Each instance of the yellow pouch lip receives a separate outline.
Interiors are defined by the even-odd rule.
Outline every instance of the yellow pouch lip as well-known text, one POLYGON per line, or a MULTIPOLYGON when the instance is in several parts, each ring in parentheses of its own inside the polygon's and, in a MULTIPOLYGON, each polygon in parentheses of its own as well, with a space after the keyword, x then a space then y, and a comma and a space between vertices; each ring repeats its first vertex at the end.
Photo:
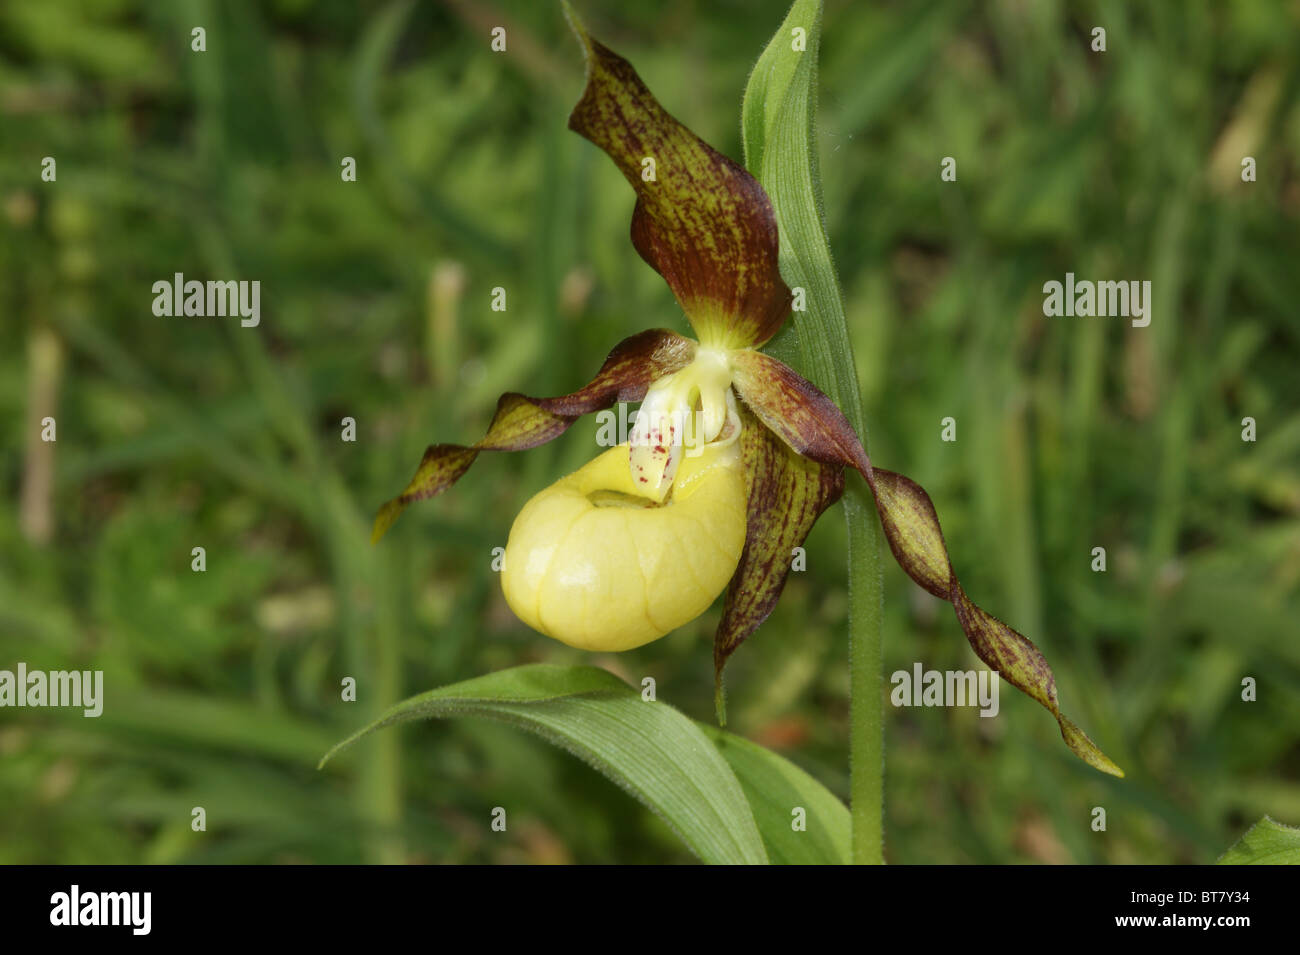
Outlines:
POLYGON ((725 442, 684 458, 669 498, 660 505, 637 487, 629 466, 629 447, 625 444, 610 448, 577 471, 561 479, 531 499, 516 518, 507 546, 501 585, 508 604, 521 620, 545 635, 581 649, 605 651, 632 649, 666 635, 706 610, 727 585, 739 561, 746 533, 746 494, 738 442, 725 442), (592 495, 611 493, 647 503, 645 507, 608 507, 592 502, 592 495))

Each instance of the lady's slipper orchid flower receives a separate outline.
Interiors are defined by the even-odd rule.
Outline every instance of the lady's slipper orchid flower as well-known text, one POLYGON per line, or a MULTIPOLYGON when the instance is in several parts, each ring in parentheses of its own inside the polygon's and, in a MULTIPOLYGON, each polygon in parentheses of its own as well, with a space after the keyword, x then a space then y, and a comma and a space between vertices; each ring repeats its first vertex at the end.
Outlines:
POLYGON ((406 489, 379 511, 372 536, 376 542, 411 502, 442 493, 463 475, 482 451, 519 451, 553 440, 582 416, 621 402, 643 402, 631 437, 532 498, 516 518, 507 545, 501 586, 512 610, 536 631, 587 650, 626 650, 657 639, 702 613, 726 589, 722 619, 715 635, 715 675, 719 682, 727 659, 771 612, 786 582, 792 549, 802 544, 816 520, 843 492, 845 467, 857 470, 870 486, 894 558, 921 587, 951 604, 974 651, 990 668, 1052 712, 1070 749, 1091 765, 1113 775, 1124 775, 1059 708, 1052 672, 1035 644, 969 600, 953 571, 933 504, 924 489, 903 475, 875 468, 842 412, 826 395, 783 363, 759 351, 790 314, 792 294, 779 273, 777 224, 769 197, 749 172, 702 141, 661 108, 629 63, 589 36, 570 13, 587 61, 587 85, 568 126, 608 153, 637 194, 630 235, 637 252, 667 281, 699 341, 662 329, 643 332, 618 343, 588 386, 555 399, 504 394, 486 435, 473 446, 431 445, 406 489))

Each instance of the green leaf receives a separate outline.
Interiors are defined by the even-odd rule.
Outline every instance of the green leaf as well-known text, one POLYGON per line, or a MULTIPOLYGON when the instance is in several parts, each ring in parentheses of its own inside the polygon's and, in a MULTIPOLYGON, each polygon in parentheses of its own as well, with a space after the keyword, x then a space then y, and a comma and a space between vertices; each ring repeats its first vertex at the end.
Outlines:
MULTIPOLYGON (((746 166, 767 191, 777 217, 779 233, 779 268, 787 285, 805 290, 806 310, 794 312, 793 326, 797 336, 799 356, 781 355, 839 406, 866 448, 867 433, 840 288, 825 227, 815 139, 816 83, 822 9, 821 0, 796 0, 752 72, 742 104, 742 128, 746 166), (795 30, 802 31, 802 44, 796 44, 795 30)), ((853 483, 844 494, 848 549, 851 726, 850 731, 853 858, 858 863, 883 862, 883 712, 882 585, 879 554, 879 529, 864 487, 853 483)))
POLYGON ((1266 815, 1247 832, 1217 860, 1216 865, 1300 865, 1300 829, 1282 824, 1266 815))
POLYGON ((723 864, 763 864, 769 859, 740 782, 724 758, 696 723, 665 703, 643 701, 640 693, 607 671, 598 668, 534 664, 504 670, 411 697, 389 709, 382 717, 328 751, 320 765, 379 728, 411 720, 475 715, 519 726, 578 756, 640 800, 664 820, 702 861, 723 864))
POLYGON ((701 722, 699 727, 710 737, 736 773, 748 799, 772 862, 778 864, 849 864, 850 816, 847 807, 817 780, 785 758, 742 737, 701 722), (795 808, 804 809, 805 831, 793 829, 795 808))
POLYGON ((823 203, 814 134, 817 73, 822 7, 820 0, 797 0, 754 67, 742 102, 742 127, 746 165, 763 185, 773 205, 778 224, 780 272, 788 285, 805 289, 807 310, 793 313, 802 358, 797 369, 834 400, 865 444, 865 425, 841 292, 824 223, 823 203), (803 30, 803 49, 796 49, 794 30, 803 30))

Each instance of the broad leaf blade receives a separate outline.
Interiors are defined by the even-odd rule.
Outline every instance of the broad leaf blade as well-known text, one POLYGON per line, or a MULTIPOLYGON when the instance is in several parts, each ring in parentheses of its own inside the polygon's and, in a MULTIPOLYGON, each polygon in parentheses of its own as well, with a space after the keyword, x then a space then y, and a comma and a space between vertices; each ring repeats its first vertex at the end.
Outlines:
POLYGON ((320 762, 322 766, 340 752, 379 728, 412 720, 474 715, 509 723, 528 730, 573 753, 636 797, 664 820, 702 861, 720 864, 760 864, 768 861, 764 846, 741 784, 723 756, 694 722, 666 703, 644 702, 638 692, 612 674, 598 668, 534 664, 504 670, 414 696, 394 706, 373 723, 331 749, 320 762))
POLYGON ((742 737, 700 722, 701 731, 711 738, 736 774, 747 796, 771 860, 774 864, 850 864, 850 817, 847 807, 818 781, 789 760, 742 737), (795 808, 803 810, 806 829, 798 831, 793 828, 795 808))
POLYGON ((1300 865, 1300 829, 1282 824, 1266 815, 1247 832, 1217 860, 1216 864, 1225 865, 1300 865))
POLYGON ((814 131, 817 75, 822 9, 821 0, 796 0, 751 74, 742 103, 742 126, 746 167, 756 176, 769 195, 778 224, 780 273, 788 285, 806 290, 806 310, 793 312, 801 356, 798 369, 835 401, 844 411, 856 434, 866 436, 857 379, 840 289, 825 227, 814 131), (794 30, 803 30, 802 49, 796 47, 794 30))

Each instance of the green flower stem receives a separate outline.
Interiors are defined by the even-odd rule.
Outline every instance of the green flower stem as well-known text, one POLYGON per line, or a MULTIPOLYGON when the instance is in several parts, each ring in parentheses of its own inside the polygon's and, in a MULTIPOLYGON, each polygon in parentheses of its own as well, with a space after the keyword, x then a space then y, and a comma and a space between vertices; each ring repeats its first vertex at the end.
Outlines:
MULTIPOLYGON (((824 224, 823 203, 813 134, 816 104, 817 61, 822 13, 820 0, 797 0, 756 65, 745 94, 742 121, 747 166, 764 187, 774 204, 780 231, 781 274, 792 289, 803 289, 806 310, 794 312, 793 332, 798 346, 792 348, 789 335, 781 336, 771 349, 835 400, 867 447, 867 433, 841 293, 824 224), (802 28, 807 40, 802 50, 791 42, 796 28, 802 28)), ((849 637, 851 710, 850 755, 852 858, 855 864, 883 863, 884 694, 880 531, 869 489, 862 480, 851 476, 843 500, 848 529, 849 637)))
POLYGON ((856 483, 846 492, 845 507, 849 541, 848 558, 850 641, 850 776, 852 857, 855 864, 883 864, 884 690, 882 581, 879 558, 879 529, 873 504, 867 499, 870 493, 862 483, 856 483))

